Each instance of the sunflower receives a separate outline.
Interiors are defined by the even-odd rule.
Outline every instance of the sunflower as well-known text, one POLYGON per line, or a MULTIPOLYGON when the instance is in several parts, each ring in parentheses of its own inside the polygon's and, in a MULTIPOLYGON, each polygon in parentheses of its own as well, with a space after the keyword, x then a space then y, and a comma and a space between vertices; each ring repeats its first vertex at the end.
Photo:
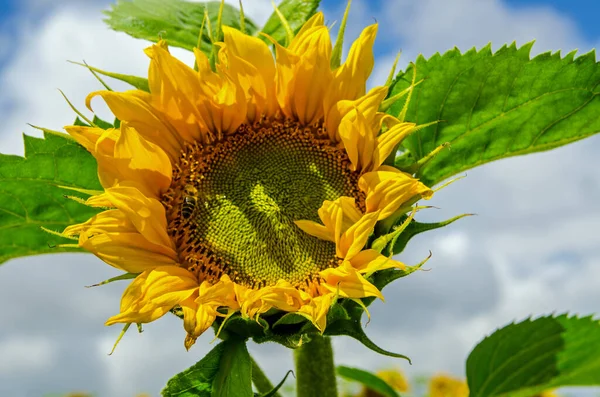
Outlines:
POLYGON ((388 268, 404 268, 403 264, 365 246, 377 223, 399 212, 406 213, 419 198, 429 198, 433 191, 411 176, 383 163, 417 126, 378 111, 387 94, 387 87, 376 87, 366 93, 366 81, 374 65, 372 48, 378 25, 367 26, 353 44, 344 64, 331 70, 332 45, 322 12, 307 21, 286 48, 273 40, 274 52, 260 39, 225 26, 214 67, 204 53, 195 48, 196 68, 191 68, 172 56, 163 40, 145 50, 150 59, 148 78, 149 91, 93 91, 85 100, 90 111, 92 98, 101 97, 120 122, 119 128, 105 130, 93 127, 69 126, 64 129, 91 152, 98 161, 98 176, 104 190, 86 200, 87 205, 105 209, 86 222, 68 227, 63 234, 78 238, 79 246, 91 252, 110 265, 137 276, 123 293, 119 314, 108 319, 106 325, 153 322, 177 306, 183 312, 186 349, 219 317, 238 313, 245 318, 256 319, 271 309, 296 313, 310 320, 321 333, 325 330, 327 310, 337 298, 382 297, 381 292, 366 279, 372 272, 388 268))
POLYGON ((432 377, 429 384, 429 397, 467 397, 469 394, 469 389, 467 384, 464 380, 443 374, 439 374, 432 377))
MULTIPOLYGON (((398 369, 387 369, 383 370, 377 371, 376 375, 386 383, 394 390, 400 392, 407 392, 411 389, 404 374, 398 369)), ((364 386, 360 393, 356 397, 384 397, 384 395, 375 390, 374 390, 367 386, 364 386)))

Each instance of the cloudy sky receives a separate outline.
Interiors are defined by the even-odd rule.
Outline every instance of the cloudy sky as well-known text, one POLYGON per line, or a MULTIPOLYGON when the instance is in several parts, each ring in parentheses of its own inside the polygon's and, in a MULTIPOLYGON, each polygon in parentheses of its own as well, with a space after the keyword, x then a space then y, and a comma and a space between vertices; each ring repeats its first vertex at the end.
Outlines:
MULTIPOLYGON (((337 363, 374 369, 397 365, 412 376, 442 371, 464 376, 464 362, 473 345, 496 327, 531 315, 566 312, 588 314, 600 310, 600 234, 600 175, 597 170, 600 135, 587 140, 554 151, 493 163, 468 172, 466 178, 441 191, 430 203, 440 208, 420 213, 422 220, 441 220, 464 212, 478 213, 443 230, 416 237, 400 259, 408 263, 417 263, 432 249, 434 256, 428 263, 429 270, 399 281, 385 290, 386 302, 374 304, 367 334, 382 347, 411 356, 413 364, 379 356, 348 338, 336 338, 337 363)), ((102 326, 105 319, 116 312, 124 283, 91 289, 82 287, 115 275, 114 270, 89 255, 75 254, 34 257, 10 261, 0 268, 0 396, 33 397, 79 390, 93 391, 98 396, 125 397, 144 391, 156 396, 169 377, 199 360, 212 346, 207 332, 190 352, 184 351, 182 323, 172 315, 145 327, 144 334, 129 333, 113 356, 107 356, 120 328, 102 326)), ((38 136, 26 123, 59 129, 74 118, 56 89, 60 88, 82 109, 85 95, 100 86, 86 70, 65 61, 85 59, 91 65, 122 73, 144 75, 149 62, 142 51, 146 43, 104 28, 100 11, 107 7, 108 1, 0 0, 0 152, 22 154, 21 132, 38 136)), ((536 38, 535 52, 578 49, 582 54, 600 45, 599 3, 595 0, 409 0, 381 1, 354 0, 348 37, 356 37, 361 28, 377 20, 380 26, 372 84, 382 83, 399 48, 403 50, 402 66, 422 52, 425 56, 457 46, 463 50, 492 42, 495 49, 512 40, 522 44, 536 38)), ((276 382, 292 367, 291 353, 276 345, 250 346, 251 351, 276 382)), ((247 0, 246 13, 261 25, 271 12, 270 0, 247 0)), ((323 2, 327 20, 340 20, 344 4, 331 0, 323 2)), ((99 100, 94 105, 101 117, 108 113, 99 100)), ((569 390, 569 395, 583 396, 589 393, 569 390)), ((176 51, 189 62, 189 54, 176 51)), ((112 88, 125 88, 111 81, 112 88)))

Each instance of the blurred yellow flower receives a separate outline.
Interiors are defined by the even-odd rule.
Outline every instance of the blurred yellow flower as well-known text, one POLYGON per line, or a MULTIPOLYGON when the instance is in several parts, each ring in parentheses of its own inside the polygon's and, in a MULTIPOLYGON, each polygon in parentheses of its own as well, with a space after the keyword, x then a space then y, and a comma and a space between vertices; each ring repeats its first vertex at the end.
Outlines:
POLYGON ((382 379, 397 391, 402 392, 406 392, 410 390, 410 387, 406 378, 400 369, 388 369, 384 370, 380 370, 375 374, 382 379))
POLYGON ((545 391, 533 397, 559 397, 558 393, 557 395, 553 390, 547 390, 549 391, 545 391))
MULTIPOLYGON (((406 392, 410 390, 409 385, 403 373, 398 369, 387 369, 376 372, 376 375, 383 380, 395 390, 401 392, 406 392)), ((358 396, 361 397, 385 397, 378 392, 367 387, 363 387, 361 391, 358 396)))
POLYGON ((468 387, 466 381, 443 374, 439 374, 432 377, 429 384, 429 397, 468 397, 469 393, 468 387))

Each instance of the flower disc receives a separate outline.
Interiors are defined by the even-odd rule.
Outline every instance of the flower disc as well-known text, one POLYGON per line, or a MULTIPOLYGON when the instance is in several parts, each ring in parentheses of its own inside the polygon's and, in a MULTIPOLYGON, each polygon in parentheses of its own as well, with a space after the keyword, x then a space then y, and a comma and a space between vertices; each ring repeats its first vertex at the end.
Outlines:
POLYGON ((212 145, 193 145, 184 149, 175 170, 171 187, 162 199, 168 210, 169 233, 176 243, 182 264, 192 271, 198 273, 200 279, 218 280, 224 273, 237 283, 253 288, 275 285, 278 280, 283 279, 300 287, 318 276, 319 271, 338 265, 335 242, 318 239, 302 231, 294 222, 305 219, 318 221, 318 210, 325 200, 335 200, 342 196, 354 196, 357 202, 364 202, 364 195, 357 188, 359 173, 350 169, 350 162, 344 150, 331 146, 330 141, 317 136, 320 128, 300 126, 297 122, 287 121, 265 120, 254 125, 243 125, 235 133, 212 145))

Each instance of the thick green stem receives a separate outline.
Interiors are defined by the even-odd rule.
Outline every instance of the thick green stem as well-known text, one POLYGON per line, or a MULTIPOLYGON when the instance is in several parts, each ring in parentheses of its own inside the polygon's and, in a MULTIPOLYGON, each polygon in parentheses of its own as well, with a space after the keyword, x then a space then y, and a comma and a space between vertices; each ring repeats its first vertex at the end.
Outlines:
POLYGON ((317 335, 308 343, 303 345, 294 351, 297 383, 297 397, 337 397, 336 379, 332 347, 330 338, 317 335))
MULTIPOLYGON (((252 373, 252 381, 254 385, 259 393, 264 394, 271 391, 274 387, 273 385, 262 370, 255 361, 253 357, 251 357, 252 373)), ((272 397, 281 397, 279 393, 275 393, 272 397)))

